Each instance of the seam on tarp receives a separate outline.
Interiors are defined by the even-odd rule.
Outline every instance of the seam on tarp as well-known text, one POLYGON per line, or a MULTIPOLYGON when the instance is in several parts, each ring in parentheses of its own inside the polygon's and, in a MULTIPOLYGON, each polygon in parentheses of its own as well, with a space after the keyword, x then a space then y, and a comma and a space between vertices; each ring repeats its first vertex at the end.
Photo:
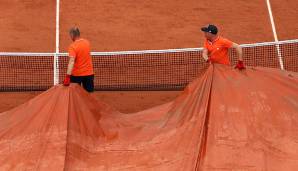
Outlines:
POLYGON ((68 107, 67 116, 67 124, 66 135, 66 139, 65 152, 65 156, 64 160, 63 171, 66 171, 66 167, 65 167, 66 165, 68 153, 68 137, 69 133, 68 135, 69 129, 69 118, 70 112, 69 114, 70 108, 70 94, 71 90, 70 92, 70 87, 68 87, 68 92, 69 90, 68 95, 68 105, 67 109, 68 107))
POLYGON ((204 156, 206 152, 206 146, 208 134, 208 129, 210 113, 210 105, 212 89, 214 73, 214 65, 213 65, 211 77, 211 80, 209 94, 207 106, 207 109, 203 125, 202 137, 201 138, 199 149, 199 151, 196 162, 195 171, 200 171, 201 165, 203 163, 202 159, 204 156))

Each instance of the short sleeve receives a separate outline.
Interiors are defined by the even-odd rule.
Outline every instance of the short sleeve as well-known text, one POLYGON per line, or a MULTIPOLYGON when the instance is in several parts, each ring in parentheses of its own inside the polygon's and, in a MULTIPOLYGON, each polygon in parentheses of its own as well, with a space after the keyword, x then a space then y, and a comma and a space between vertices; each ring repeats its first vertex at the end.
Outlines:
POLYGON ((74 57, 75 58, 76 57, 76 53, 74 47, 72 46, 70 46, 68 50, 69 56, 70 57, 74 57))
POLYGON ((222 43, 223 41, 223 46, 227 48, 231 48, 233 46, 233 42, 227 39, 223 39, 222 43))

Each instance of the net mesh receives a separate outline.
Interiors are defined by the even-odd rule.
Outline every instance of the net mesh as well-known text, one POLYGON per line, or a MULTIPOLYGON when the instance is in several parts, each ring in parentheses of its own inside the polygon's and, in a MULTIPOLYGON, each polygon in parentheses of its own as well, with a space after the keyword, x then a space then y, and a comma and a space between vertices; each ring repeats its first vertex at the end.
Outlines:
POLYGON ((0 55, 0 91, 24 91, 41 90, 45 90, 53 86, 53 66, 54 62, 53 61, 53 56, 34 56, 30 55, 26 56, 20 55, 21 56, 12 55, 6 54, 8 55, 0 55))
MULTIPOLYGON (((151 53, 135 54, 100 55, 93 55, 93 61, 95 76, 95 89, 98 90, 164 90, 179 89, 183 87, 196 77, 203 73, 207 66, 207 65, 200 56, 200 51, 188 51, 184 52, 151 53)), ((59 60, 61 74, 59 79, 61 83, 64 77, 68 60, 65 56, 59 60)))
MULTIPOLYGON (((266 46, 257 46, 247 47, 243 47, 243 57, 245 65, 250 66, 256 66, 274 68, 280 68, 280 65, 276 48, 274 45, 268 45, 266 46)), ((238 60, 237 53, 235 49, 231 49, 230 52, 230 60, 232 64, 232 65, 236 65, 236 64, 238 60)))
MULTIPOLYGON (((142 51, 125 52, 103 53, 92 53, 93 62, 95 73, 95 90, 181 90, 190 82, 195 78, 203 74, 208 66, 202 58, 202 49, 178 49, 174 50, 142 51)), ((54 66, 55 54, 0 53, 0 91, 22 91, 45 90, 53 86, 55 80, 54 76, 58 76, 58 83, 62 82, 66 73, 68 59, 67 54, 59 54, 57 62, 54 66)), ((247 66, 257 66, 275 68, 282 68, 279 60, 280 56, 285 70, 298 72, 298 40, 289 40, 276 43, 263 43, 242 45, 243 49, 244 61, 247 66), (280 53, 276 52, 279 46, 280 53)), ((237 52, 233 49, 229 53, 231 62, 234 66, 237 61, 237 52)))

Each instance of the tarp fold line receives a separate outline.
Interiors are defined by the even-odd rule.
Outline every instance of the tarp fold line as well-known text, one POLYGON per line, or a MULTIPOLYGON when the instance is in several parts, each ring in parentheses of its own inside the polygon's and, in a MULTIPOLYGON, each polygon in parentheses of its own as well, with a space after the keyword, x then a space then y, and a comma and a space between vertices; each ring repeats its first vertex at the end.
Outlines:
POLYGON ((209 90, 208 97, 208 101, 206 109, 207 109, 205 114, 204 121, 202 126, 202 130, 200 134, 200 140, 201 140, 199 144, 199 154, 198 154, 196 166, 195 171, 199 171, 202 169, 201 166, 203 164, 204 160, 204 156, 207 149, 207 143, 208 129, 209 123, 211 100, 212 87, 214 74, 214 67, 212 64, 210 67, 212 70, 211 74, 209 75, 210 81, 209 90))

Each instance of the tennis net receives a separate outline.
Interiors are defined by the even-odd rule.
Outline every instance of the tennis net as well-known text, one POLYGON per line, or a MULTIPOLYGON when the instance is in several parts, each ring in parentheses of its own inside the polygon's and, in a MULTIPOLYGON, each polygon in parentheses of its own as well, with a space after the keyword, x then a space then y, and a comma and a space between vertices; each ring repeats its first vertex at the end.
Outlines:
MULTIPOLYGON (((182 90, 189 82, 203 74, 208 66, 202 58, 202 48, 188 48, 186 49, 152 50, 140 51, 104 52, 92 52, 92 57, 95 73, 95 90, 182 90)), ((45 90, 58 83, 62 82, 66 73, 68 58, 66 53, 12 53, 0 52, 0 91, 26 91, 45 90)), ((282 69, 290 71, 298 72, 298 39, 294 40, 290 40, 277 42, 270 42, 240 45, 243 47, 244 62, 248 66, 258 66, 282 69)), ((233 66, 237 61, 237 54, 233 48, 229 54, 233 66)))

